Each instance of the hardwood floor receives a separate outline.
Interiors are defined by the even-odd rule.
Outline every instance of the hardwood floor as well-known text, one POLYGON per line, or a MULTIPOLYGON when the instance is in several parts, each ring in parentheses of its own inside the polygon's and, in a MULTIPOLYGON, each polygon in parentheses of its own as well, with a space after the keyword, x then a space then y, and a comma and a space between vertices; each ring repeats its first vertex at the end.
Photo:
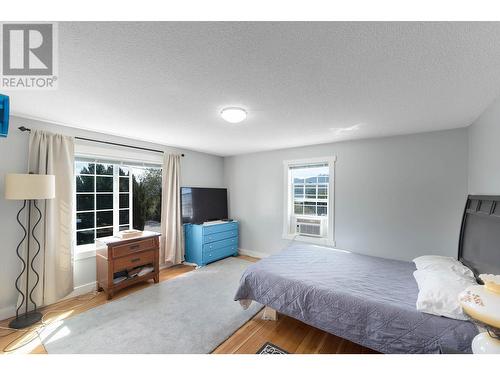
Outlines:
POLYGON ((279 314, 278 321, 264 321, 260 319, 262 311, 253 318, 238 330, 227 340, 214 350, 213 354, 255 354, 266 342, 270 342, 285 350, 290 353, 299 354, 371 354, 376 352, 370 349, 362 347, 356 344, 325 332, 305 324, 293 318, 279 314))
MULTIPOLYGON (((352 353, 362 354, 375 352, 307 325, 295 319, 280 314, 278 321, 264 321, 260 319, 261 311, 212 352, 218 354, 253 354, 268 341, 291 353, 317 354, 352 353)), ((38 335, 37 330, 46 324, 75 315, 106 303, 111 303, 115 300, 149 286, 153 282, 144 282, 118 292, 112 301, 107 301, 104 293, 91 293, 59 302, 41 309, 44 314, 43 322, 24 330, 17 331, 7 330, 9 319, 0 322, 0 347, 3 353, 47 353, 38 335)), ((192 266, 180 265, 160 271, 160 283, 194 270, 192 266)), ((257 261, 257 259, 245 256, 238 257, 251 261, 257 261)))

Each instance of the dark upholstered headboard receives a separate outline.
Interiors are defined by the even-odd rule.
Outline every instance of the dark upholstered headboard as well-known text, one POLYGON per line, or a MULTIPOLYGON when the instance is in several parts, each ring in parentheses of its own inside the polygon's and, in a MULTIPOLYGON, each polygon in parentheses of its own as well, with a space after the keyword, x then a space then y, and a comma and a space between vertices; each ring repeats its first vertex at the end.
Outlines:
POLYGON ((467 200, 463 216, 459 244, 459 251, 458 256, 460 261, 472 270, 476 276, 483 273, 500 274, 500 196, 480 196, 470 195, 467 200))

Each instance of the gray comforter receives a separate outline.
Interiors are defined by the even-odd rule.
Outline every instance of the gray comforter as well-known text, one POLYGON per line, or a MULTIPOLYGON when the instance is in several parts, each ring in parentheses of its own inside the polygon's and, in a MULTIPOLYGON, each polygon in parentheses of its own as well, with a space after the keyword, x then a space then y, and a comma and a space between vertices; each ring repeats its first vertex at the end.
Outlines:
POLYGON ((413 263, 368 256, 312 245, 295 243, 288 248, 277 254, 264 259, 248 267, 242 277, 235 298, 244 305, 250 301, 256 301, 320 329, 383 353, 438 353, 440 346, 469 353, 471 341, 478 332, 473 323, 418 312, 415 308, 418 290, 413 274, 415 268, 413 263))

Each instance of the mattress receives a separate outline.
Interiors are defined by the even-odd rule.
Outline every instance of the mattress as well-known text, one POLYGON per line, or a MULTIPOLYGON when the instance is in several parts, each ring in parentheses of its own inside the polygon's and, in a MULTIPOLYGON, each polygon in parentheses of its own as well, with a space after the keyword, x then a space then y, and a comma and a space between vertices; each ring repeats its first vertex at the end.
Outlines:
POLYGON ((441 347, 471 353, 471 341, 478 331, 473 323, 423 313, 416 310, 418 287, 413 276, 415 269, 414 263, 369 256, 313 245, 295 242, 288 248, 248 267, 242 276, 235 297, 245 308, 249 301, 255 301, 317 328, 383 353, 439 353, 441 347))

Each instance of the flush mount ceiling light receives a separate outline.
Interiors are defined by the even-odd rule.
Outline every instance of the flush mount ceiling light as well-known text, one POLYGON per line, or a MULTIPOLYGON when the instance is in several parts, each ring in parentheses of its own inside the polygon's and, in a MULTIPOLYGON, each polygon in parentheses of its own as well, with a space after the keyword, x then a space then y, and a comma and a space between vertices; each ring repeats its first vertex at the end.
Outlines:
POLYGON ((233 123, 239 123, 245 120, 247 116, 247 112, 242 108, 236 107, 229 107, 223 109, 220 114, 223 119, 228 122, 233 123))

